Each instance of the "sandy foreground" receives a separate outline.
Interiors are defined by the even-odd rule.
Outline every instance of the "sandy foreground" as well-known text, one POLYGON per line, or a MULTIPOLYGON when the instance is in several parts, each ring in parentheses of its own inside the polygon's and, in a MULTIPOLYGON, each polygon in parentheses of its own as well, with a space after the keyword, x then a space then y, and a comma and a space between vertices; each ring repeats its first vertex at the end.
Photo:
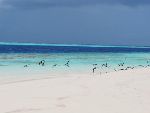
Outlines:
POLYGON ((113 72, 108 74, 100 75, 87 75, 83 76, 77 75, 73 76, 55 77, 36 79, 31 79, 19 81, 0 83, 0 113, 150 113, 150 68, 145 69, 138 69, 125 71, 113 72))

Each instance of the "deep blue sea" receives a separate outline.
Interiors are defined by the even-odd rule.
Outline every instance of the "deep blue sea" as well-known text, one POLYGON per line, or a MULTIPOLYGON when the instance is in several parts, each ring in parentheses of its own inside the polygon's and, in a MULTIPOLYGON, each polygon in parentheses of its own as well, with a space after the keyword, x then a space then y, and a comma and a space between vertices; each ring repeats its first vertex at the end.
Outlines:
POLYGON ((81 52, 79 53, 84 52, 96 52, 100 53, 107 52, 116 53, 120 53, 137 52, 150 52, 150 47, 139 47, 133 46, 135 47, 129 46, 107 46, 91 45, 67 45, 51 44, 44 44, 46 45, 42 44, 43 45, 37 44, 38 45, 34 44, 21 44, 23 45, 19 44, 0 44, 0 53, 74 53, 81 52))

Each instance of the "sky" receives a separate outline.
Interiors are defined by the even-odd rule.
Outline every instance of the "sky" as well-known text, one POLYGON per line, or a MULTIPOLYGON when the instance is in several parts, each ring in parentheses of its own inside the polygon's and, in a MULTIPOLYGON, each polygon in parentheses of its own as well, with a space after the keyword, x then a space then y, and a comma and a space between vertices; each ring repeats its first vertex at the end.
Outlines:
POLYGON ((112 45, 140 45, 150 46, 150 0, 0 0, 0 42, 18 42, 41 43, 52 43, 75 44, 89 44, 112 45))

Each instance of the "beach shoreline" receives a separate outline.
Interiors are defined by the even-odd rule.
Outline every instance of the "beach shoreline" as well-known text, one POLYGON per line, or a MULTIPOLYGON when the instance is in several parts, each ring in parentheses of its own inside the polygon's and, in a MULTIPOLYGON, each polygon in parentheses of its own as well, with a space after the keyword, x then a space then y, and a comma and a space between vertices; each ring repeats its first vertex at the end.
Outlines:
POLYGON ((105 74, 99 75, 91 75, 91 74, 83 76, 79 75, 73 76, 46 77, 35 79, 26 79, 19 81, 8 82, 0 83, 0 113, 46 113, 50 112, 55 113, 101 113, 99 112, 108 113, 148 113, 150 110, 149 106, 150 102, 149 96, 150 94, 150 90, 148 86, 150 85, 150 68, 139 68, 141 69, 136 69, 123 71, 113 72, 105 74))

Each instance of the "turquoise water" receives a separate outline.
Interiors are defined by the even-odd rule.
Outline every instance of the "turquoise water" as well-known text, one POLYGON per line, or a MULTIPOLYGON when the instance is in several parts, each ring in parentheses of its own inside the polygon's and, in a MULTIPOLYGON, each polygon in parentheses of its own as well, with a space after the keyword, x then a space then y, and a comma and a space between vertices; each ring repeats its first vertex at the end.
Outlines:
POLYGON ((31 76, 33 72, 35 76, 39 74, 39 73, 44 75, 46 73, 49 75, 68 74, 72 74, 72 73, 76 74, 80 73, 81 74, 93 74, 92 69, 96 67, 95 73, 103 73, 110 72, 124 68, 124 69, 129 66, 140 68, 139 64, 145 66, 149 65, 150 58, 150 53, 141 53, 143 52, 138 53, 134 52, 135 53, 106 53, 108 52, 104 53, 85 52, 81 53, 77 52, 79 53, 50 53, 46 54, 36 53, 10 53, 12 54, 5 53, 1 53, 0 56, 0 70, 1 70, 0 74, 2 77, 5 72, 7 75, 14 76, 19 74, 19 76, 23 75, 30 76, 31 76), (42 66, 38 64, 41 60, 45 60, 45 64, 46 65, 42 66), (107 62, 108 63, 108 67, 102 67, 102 63, 103 64, 107 62), (124 61, 124 66, 119 67, 118 64, 123 63, 124 61), (68 66, 65 65, 68 60, 70 61, 68 66), (93 64, 98 64, 95 66, 93 66, 93 64), (27 65, 27 67, 23 66, 27 65), (58 64, 55 66, 53 65, 58 64))

